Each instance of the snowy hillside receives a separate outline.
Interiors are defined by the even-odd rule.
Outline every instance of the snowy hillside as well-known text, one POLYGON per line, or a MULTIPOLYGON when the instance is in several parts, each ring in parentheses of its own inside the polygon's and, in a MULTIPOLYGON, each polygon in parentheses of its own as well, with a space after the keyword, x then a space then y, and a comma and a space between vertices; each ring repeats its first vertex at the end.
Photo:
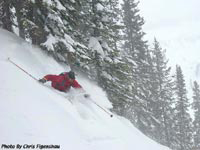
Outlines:
MULTIPOLYGON (((50 145, 59 146, 56 148, 44 148, 47 149, 74 150, 158 150, 167 150, 169 149, 158 144, 144 135, 139 131, 127 120, 116 115, 112 118, 88 99, 83 98, 82 95, 78 94, 73 90, 66 95, 60 92, 53 90, 48 83, 44 86, 34 80, 7 60, 8 57, 22 67, 36 78, 40 78, 47 74, 58 74, 61 72, 70 70, 69 68, 58 63, 46 55, 39 49, 33 47, 14 35, 3 30, 0 30, 0 41, 1 45, 0 62, 1 73, 0 84, 1 82, 0 91, 0 144, 1 149, 5 149, 9 148, 17 149, 17 145, 25 146, 21 149, 41 149, 41 145, 50 145), (72 103, 68 100, 71 99, 72 103)), ((105 93, 97 86, 79 75, 76 78, 86 91, 90 94, 92 99, 98 104, 107 109, 111 107, 111 103, 107 99, 105 93)))

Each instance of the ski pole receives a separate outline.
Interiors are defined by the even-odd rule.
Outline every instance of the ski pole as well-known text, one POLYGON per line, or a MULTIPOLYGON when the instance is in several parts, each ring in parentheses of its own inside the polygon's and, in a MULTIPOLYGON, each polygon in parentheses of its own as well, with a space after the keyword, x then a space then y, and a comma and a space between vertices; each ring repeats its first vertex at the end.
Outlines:
POLYGON ((110 113, 98 104, 94 101, 91 99, 90 99, 93 103, 105 112, 111 117, 113 117, 113 114, 110 113))
POLYGON ((8 61, 17 67, 25 73, 35 80, 38 81, 36 78, 22 68, 11 60, 12 59, 8 58, 8 61))

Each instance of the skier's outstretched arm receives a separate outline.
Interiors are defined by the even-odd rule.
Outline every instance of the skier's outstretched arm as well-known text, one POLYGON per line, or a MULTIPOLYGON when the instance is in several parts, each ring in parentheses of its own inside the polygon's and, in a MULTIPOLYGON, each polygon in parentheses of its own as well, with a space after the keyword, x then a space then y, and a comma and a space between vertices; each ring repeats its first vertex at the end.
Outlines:
POLYGON ((45 76, 41 79, 38 80, 39 82, 44 83, 48 81, 52 81, 58 76, 56 75, 47 75, 45 76))

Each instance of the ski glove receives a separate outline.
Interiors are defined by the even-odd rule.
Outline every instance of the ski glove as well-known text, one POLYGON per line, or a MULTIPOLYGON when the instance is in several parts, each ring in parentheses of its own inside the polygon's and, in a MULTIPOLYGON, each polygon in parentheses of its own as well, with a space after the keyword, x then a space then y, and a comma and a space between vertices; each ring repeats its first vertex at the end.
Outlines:
POLYGON ((39 82, 44 84, 46 81, 47 80, 43 78, 38 80, 39 82))

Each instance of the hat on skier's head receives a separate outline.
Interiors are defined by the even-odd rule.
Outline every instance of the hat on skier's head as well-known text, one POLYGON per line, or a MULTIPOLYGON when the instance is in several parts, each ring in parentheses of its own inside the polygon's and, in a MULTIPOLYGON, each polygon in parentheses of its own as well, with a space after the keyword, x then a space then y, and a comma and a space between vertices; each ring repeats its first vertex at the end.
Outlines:
POLYGON ((71 72, 68 72, 68 77, 71 79, 75 79, 75 73, 73 71, 69 71, 71 72))

